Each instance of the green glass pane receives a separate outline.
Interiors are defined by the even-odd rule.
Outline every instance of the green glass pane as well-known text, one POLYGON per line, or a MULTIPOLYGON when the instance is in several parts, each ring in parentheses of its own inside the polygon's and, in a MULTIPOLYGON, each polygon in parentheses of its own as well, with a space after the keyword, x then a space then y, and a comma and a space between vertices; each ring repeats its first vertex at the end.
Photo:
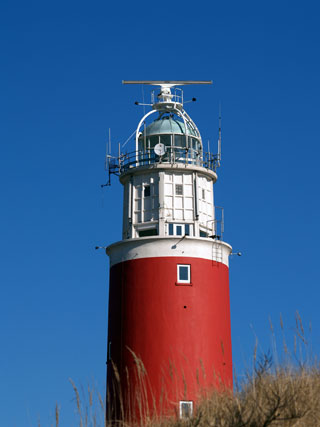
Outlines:
POLYGON ((158 145, 159 141, 159 137, 158 135, 156 136, 151 136, 150 139, 150 148, 154 148, 157 143, 158 145))
POLYGON ((174 145, 177 147, 186 147, 186 137, 183 135, 175 135, 174 138, 174 145))
POLYGON ((160 142, 166 146, 166 147, 170 147, 171 145, 171 135, 161 135, 160 138, 160 142))

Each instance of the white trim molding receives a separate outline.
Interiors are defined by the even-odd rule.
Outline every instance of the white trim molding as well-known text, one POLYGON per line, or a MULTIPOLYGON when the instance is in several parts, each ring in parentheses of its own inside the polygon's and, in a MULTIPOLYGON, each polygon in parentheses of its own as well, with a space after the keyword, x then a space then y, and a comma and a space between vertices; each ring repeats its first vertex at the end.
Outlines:
POLYGON ((209 238, 199 238, 187 236, 180 237, 174 236, 163 237, 159 236, 152 236, 123 240, 112 244, 105 249, 110 258, 110 266, 126 261, 135 259, 144 258, 169 257, 185 257, 206 259, 222 263, 228 267, 229 265, 229 256, 232 251, 232 247, 228 244, 222 241, 209 238))

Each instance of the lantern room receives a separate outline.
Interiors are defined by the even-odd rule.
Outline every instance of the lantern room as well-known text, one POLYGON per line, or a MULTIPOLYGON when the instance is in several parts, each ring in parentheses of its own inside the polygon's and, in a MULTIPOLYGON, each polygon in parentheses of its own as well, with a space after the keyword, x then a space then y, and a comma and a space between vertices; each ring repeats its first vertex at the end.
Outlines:
POLYGON ((119 154, 119 170, 120 180, 124 187, 123 220, 123 239, 128 239, 152 236, 184 236, 210 238, 220 237, 223 230, 221 213, 218 221, 214 205, 213 185, 217 179, 216 169, 219 165, 220 157, 209 152, 204 152, 200 132, 191 118, 183 108, 183 93, 181 89, 162 84, 158 96, 152 91, 151 98, 151 110, 144 115, 138 124, 135 134, 134 150, 119 154))

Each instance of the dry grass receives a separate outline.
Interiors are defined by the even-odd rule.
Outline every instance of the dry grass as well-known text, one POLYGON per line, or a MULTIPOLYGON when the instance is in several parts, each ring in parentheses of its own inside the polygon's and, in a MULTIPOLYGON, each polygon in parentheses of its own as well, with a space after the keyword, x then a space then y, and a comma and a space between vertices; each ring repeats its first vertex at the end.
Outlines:
MULTIPOLYGON (((169 418, 162 414, 151 419, 149 413, 142 417, 142 421, 135 422, 125 417, 123 405, 121 410, 120 420, 106 423, 104 416, 106 408, 102 397, 89 388, 86 393, 87 397, 81 402, 80 394, 75 384, 70 380, 74 390, 78 421, 78 425, 82 427, 114 426, 121 427, 135 426, 158 427, 189 427, 193 426, 238 427, 262 427, 273 426, 320 427, 320 366, 309 354, 308 345, 301 319, 297 313, 296 318, 296 330, 292 355, 284 339, 281 353, 282 361, 278 363, 279 355, 275 353, 276 349, 273 324, 270 324, 274 344, 273 355, 267 354, 257 357, 257 345, 254 351, 252 372, 248 373, 242 382, 236 384, 234 392, 223 392, 211 391, 199 401, 193 417, 186 420, 179 420, 173 417, 169 418)), ((144 408, 145 385, 141 384, 140 407, 144 408)), ((56 427, 59 427, 59 408, 56 404, 56 427)), ((120 379, 118 375, 119 385, 115 384, 115 389, 119 389, 120 379)), ((283 322, 280 318, 281 329, 283 330, 283 322)))
POLYGON ((189 420, 155 420, 145 424, 153 427, 172 426, 170 427, 187 426, 256 427, 277 426, 320 426, 320 371, 318 366, 307 369, 301 367, 296 369, 285 367, 272 371, 268 359, 255 370, 254 375, 249 376, 241 389, 232 394, 213 392, 205 397, 200 403, 193 418, 189 420))
MULTIPOLYGON (((254 373, 250 375, 237 391, 233 393, 220 393, 213 391, 200 401, 196 411, 194 417, 187 420, 178 420, 174 418, 159 417, 153 419, 147 418, 138 423, 131 421, 123 421, 119 420, 107 423, 103 419, 105 407, 100 394, 98 398, 99 404, 99 416, 91 411, 93 398, 92 391, 88 389, 89 398, 86 404, 79 401, 79 392, 73 383, 74 388, 78 419, 78 425, 82 427, 115 426, 122 427, 133 426, 162 427, 166 426, 171 427, 207 426, 236 427, 295 426, 297 427, 312 426, 320 426, 320 369, 317 365, 307 368, 302 366, 293 368, 293 367, 284 366, 273 369, 270 360, 267 356, 257 363, 254 373)), ((58 415, 56 425, 58 426, 58 415)))

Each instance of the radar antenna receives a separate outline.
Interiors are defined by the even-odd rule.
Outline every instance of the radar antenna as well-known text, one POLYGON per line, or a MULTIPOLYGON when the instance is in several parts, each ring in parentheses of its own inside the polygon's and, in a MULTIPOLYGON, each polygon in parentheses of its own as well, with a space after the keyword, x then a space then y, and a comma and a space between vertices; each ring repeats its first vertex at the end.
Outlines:
POLYGON ((168 81, 162 80, 157 81, 155 80, 136 81, 134 80, 131 81, 127 80, 123 80, 122 83, 125 84, 141 84, 159 86, 164 86, 169 87, 186 85, 197 84, 213 84, 212 80, 208 81, 191 81, 176 80, 178 81, 170 80, 166 80, 168 81))
POLYGON ((180 80, 182 81, 174 80, 143 80, 139 81, 131 80, 133 81, 127 80, 123 80, 122 83, 125 84, 138 84, 145 85, 160 86, 160 92, 157 98, 162 98, 166 102, 171 102, 173 97, 171 92, 171 88, 176 86, 180 86, 196 84, 212 84, 212 80, 208 81, 188 81, 180 80))

